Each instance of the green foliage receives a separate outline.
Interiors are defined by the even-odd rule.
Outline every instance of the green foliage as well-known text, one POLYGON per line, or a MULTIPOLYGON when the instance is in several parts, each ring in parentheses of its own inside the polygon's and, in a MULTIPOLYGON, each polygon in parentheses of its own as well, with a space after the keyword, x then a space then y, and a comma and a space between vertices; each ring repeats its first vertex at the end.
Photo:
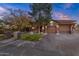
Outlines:
POLYGON ((0 40, 1 40, 5 39, 5 35, 4 34, 0 34, 0 40))
POLYGON ((9 26, 12 31, 18 31, 19 30, 20 31, 28 27, 31 27, 32 26, 30 22, 31 22, 31 20, 29 16, 28 17, 27 12, 20 9, 10 9, 8 10, 10 14, 8 15, 6 15, 5 19, 8 24, 9 25, 11 26, 9 26))
POLYGON ((30 5, 31 7, 32 12, 29 12, 30 15, 36 20, 40 20, 41 18, 45 19, 49 19, 47 20, 51 19, 51 14, 52 8, 52 4, 46 3, 35 3, 30 5))
POLYGON ((4 29, 0 29, 0 34, 4 33, 4 29))
POLYGON ((30 41, 39 41, 39 39, 43 36, 40 34, 21 34, 20 39, 30 41))
POLYGON ((41 27, 48 25, 50 20, 52 19, 51 14, 52 8, 52 4, 46 3, 34 3, 30 5, 31 7, 31 12, 29 12, 29 13, 35 21, 37 23, 34 23, 38 25, 36 26, 41 30, 43 29, 41 27))

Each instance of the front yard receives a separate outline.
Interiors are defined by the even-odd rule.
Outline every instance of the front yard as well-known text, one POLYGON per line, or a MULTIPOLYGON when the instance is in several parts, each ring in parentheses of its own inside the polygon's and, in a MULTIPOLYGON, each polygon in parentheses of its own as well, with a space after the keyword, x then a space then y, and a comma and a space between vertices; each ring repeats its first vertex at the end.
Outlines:
POLYGON ((42 36, 42 34, 34 33, 36 34, 23 33, 25 34, 21 34, 19 38, 19 39, 29 41, 39 41, 42 36))
POLYGON ((39 41, 43 35, 44 34, 34 33, 30 33, 18 32, 13 32, 15 33, 10 32, 6 32, 2 34, 0 34, 0 40, 5 40, 6 39, 7 40, 11 38, 17 39, 18 41, 18 39, 26 41, 39 41))
POLYGON ((61 34, 57 35, 52 33, 53 34, 48 34, 44 36, 41 34, 34 34, 24 33, 26 34, 21 34, 20 38, 19 36, 20 39, 14 40, 8 40, 10 41, 5 43, 7 44, 3 43, 3 45, 0 41, 1 46, 0 44, 0 52, 1 54, 0 55, 2 55, 2 53, 6 55, 10 55, 15 56, 13 55, 17 56, 15 55, 24 56, 22 55, 29 56, 27 55, 32 56, 30 55, 35 56, 45 56, 43 55, 47 56, 45 55, 50 56, 61 56, 59 55, 66 56, 70 56, 75 55, 75 56, 79 55, 79 45, 78 47, 79 43, 79 33, 67 34, 61 34), (42 38, 39 42, 39 40, 42 36, 42 38))

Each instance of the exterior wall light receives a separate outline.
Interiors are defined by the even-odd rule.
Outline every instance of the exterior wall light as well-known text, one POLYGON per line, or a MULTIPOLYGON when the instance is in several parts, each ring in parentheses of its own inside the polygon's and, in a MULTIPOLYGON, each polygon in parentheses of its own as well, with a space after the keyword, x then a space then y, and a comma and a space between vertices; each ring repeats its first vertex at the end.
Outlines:
POLYGON ((32 27, 32 29, 35 29, 35 27, 32 27))
POLYGON ((50 21, 50 26, 53 26, 53 21, 50 21))

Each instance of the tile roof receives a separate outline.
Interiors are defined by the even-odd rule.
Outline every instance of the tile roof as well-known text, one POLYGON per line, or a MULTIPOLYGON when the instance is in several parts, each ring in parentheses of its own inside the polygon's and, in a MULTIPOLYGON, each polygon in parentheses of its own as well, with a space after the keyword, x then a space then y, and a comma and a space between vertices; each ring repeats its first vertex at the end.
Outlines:
POLYGON ((76 20, 53 20, 56 22, 60 24, 75 24, 76 22, 76 20))

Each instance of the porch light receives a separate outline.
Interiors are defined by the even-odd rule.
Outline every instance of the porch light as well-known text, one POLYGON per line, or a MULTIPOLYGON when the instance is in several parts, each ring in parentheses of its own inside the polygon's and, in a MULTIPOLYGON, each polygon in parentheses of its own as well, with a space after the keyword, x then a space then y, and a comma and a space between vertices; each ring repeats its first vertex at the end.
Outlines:
POLYGON ((32 27, 32 29, 35 29, 35 27, 32 27))
POLYGON ((53 26, 53 21, 50 21, 50 25, 53 26))

